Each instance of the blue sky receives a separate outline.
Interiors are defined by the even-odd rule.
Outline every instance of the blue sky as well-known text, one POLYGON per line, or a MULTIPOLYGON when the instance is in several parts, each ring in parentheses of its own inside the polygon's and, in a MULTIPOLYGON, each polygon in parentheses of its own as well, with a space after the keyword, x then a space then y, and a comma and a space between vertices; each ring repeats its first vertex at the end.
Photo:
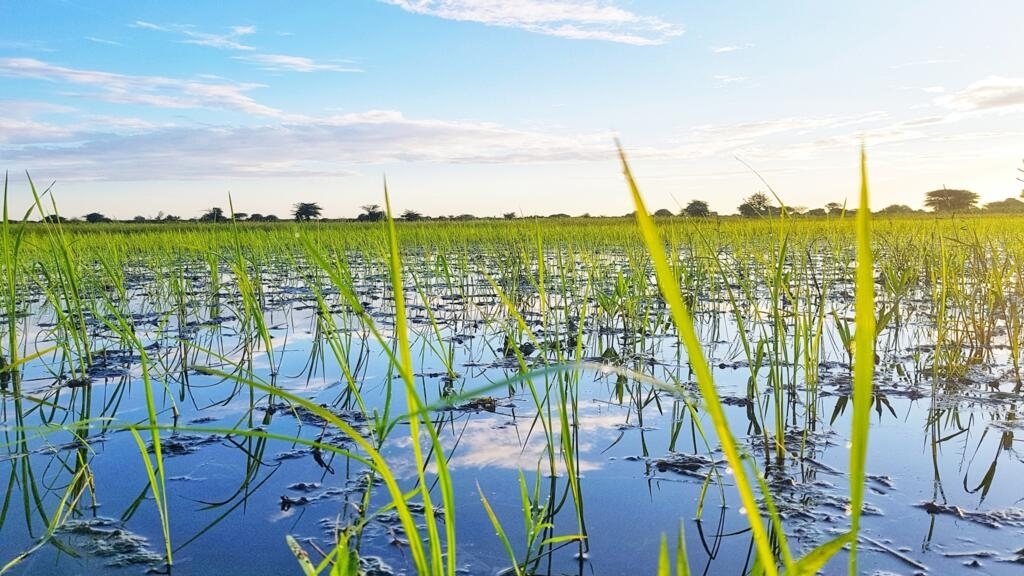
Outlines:
POLYGON ((5 0, 0 5, 0 167, 10 172, 14 203, 27 201, 26 170, 39 185, 51 184, 62 214, 73 217, 96 211, 119 218, 166 213, 188 218, 233 199, 236 211, 286 216, 295 202, 319 202, 328 217, 353 217, 363 204, 382 204, 385 175, 395 208, 429 214, 624 214, 632 209, 614 152, 614 138, 620 137, 650 207, 677 210, 697 198, 724 214, 766 186, 740 160, 757 170, 788 205, 813 208, 857 198, 859 142, 867 145, 874 208, 898 202, 920 208, 926 192, 943 186, 974 190, 987 202, 1019 195, 1024 142, 1024 1, 699 2, 675 0, 361 0, 285 3, 259 0, 206 2, 5 0))

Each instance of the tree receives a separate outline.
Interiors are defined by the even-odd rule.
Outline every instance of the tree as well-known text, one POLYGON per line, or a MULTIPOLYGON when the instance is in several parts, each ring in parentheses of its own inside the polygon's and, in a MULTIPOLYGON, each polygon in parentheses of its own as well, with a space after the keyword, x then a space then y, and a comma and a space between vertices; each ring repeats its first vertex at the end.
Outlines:
POLYGON ((831 202, 826 204, 824 208, 829 215, 841 215, 844 211, 844 205, 837 202, 831 202))
POLYGON ((978 194, 967 190, 943 188, 926 193, 925 206, 932 208, 936 212, 957 212, 970 210, 975 208, 979 198, 978 194))
POLYGON ((401 217, 403 220, 410 221, 417 221, 422 220, 425 218, 423 214, 416 211, 410 209, 404 211, 401 217))
POLYGON ((368 221, 373 222, 383 220, 386 216, 384 212, 380 210, 380 205, 374 204, 369 204, 361 206, 361 208, 364 212, 357 217, 357 221, 368 221))
POLYGON ((663 208, 654 212, 653 216, 658 217, 671 217, 675 215, 668 209, 663 208))
POLYGON ((222 222, 226 220, 223 210, 219 207, 212 207, 203 214, 199 219, 200 221, 207 222, 222 222))
POLYGON ((878 211, 878 214, 909 214, 914 212, 915 210, 909 206, 902 204, 892 204, 878 211))
POLYGON ((1008 198, 1002 201, 991 202, 985 205, 985 210, 996 213, 1020 213, 1024 212, 1024 202, 1015 198, 1008 198))
POLYGON ((753 217, 765 215, 773 215, 779 213, 779 209, 772 206, 769 198, 764 192, 757 192, 746 199, 738 208, 740 214, 746 217, 753 217))
POLYGON ((507 212, 503 214, 503 218, 509 220, 514 219, 518 216, 516 212, 507 212))
POLYGON ((323 209, 316 202, 300 202, 293 205, 292 215, 296 221, 307 221, 320 218, 323 209))
POLYGON ((108 222, 111 220, 103 214, 97 212, 93 212, 85 215, 85 220, 90 223, 95 223, 108 222))
POLYGON ((682 214, 691 217, 706 217, 710 216, 710 210, 707 202, 700 200, 693 200, 683 209, 682 214))

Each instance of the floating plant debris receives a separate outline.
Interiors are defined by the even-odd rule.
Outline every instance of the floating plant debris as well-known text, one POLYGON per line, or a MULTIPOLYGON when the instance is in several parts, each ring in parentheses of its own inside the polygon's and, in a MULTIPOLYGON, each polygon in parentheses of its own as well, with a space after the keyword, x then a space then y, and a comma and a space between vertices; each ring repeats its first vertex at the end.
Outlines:
POLYGON ((57 530, 58 537, 66 538, 66 543, 91 555, 103 558, 106 566, 119 567, 134 565, 157 565, 163 561, 163 557, 150 549, 148 540, 127 530, 116 520, 101 517, 85 520, 69 520, 57 530))

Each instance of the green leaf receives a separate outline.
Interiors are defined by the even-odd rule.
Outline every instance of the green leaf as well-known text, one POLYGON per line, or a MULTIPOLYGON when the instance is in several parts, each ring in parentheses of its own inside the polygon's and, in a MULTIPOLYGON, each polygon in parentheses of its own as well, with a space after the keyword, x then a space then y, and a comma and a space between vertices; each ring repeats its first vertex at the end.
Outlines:
POLYGON ((851 533, 845 533, 832 540, 824 543, 815 548, 799 559, 796 563, 793 570, 793 574, 800 576, 804 575, 811 576, 817 574, 832 557, 851 541, 851 533))

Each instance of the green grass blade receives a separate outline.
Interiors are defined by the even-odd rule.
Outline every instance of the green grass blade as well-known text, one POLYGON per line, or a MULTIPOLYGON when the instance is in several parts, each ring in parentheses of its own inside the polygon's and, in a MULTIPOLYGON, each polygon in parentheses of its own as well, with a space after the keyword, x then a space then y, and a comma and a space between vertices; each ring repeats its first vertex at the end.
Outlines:
POLYGON ((515 553, 510 541, 501 524, 493 510, 480 485, 477 482, 477 489, 484 507, 487 515, 495 529, 496 533, 513 565, 516 576, 523 576, 523 572, 515 558, 515 553))
POLYGON ((826 563, 847 544, 851 542, 851 533, 845 533, 825 543, 818 546, 800 558, 796 563, 792 571, 795 576, 813 576, 819 573, 826 563))
POLYGON ((305 576, 316 576, 318 573, 312 563, 307 552, 303 550, 300 544, 290 534, 286 536, 287 544, 298 562, 305 576))
POLYGON ((690 576, 689 562, 685 542, 685 532, 681 523, 679 529, 677 537, 676 576, 690 576))
POLYGON ((856 321, 853 394, 854 409, 852 421, 849 480, 850 484, 851 528, 849 574, 857 574, 857 545, 864 494, 864 483, 873 390, 875 328, 873 258, 871 247, 871 215, 869 210, 866 155, 862 147, 861 156, 861 171, 860 208, 857 213, 857 246, 855 315, 856 321))
POLYGON ((653 264, 662 294, 670 308, 673 321, 684 345, 701 393, 707 403, 706 408, 727 460, 733 471, 737 490, 751 528, 756 548, 766 574, 774 576, 778 573, 770 541, 764 524, 760 516, 756 498, 737 444, 732 434, 706 359, 678 283, 668 263, 663 242, 657 232, 653 219, 647 210, 631 172, 623 150, 619 144, 618 149, 625 177, 630 188, 636 211, 636 219, 653 264))
POLYGON ((670 564, 667 538, 663 533, 662 535, 659 550, 658 563, 657 576, 672 576, 671 563, 670 564))

